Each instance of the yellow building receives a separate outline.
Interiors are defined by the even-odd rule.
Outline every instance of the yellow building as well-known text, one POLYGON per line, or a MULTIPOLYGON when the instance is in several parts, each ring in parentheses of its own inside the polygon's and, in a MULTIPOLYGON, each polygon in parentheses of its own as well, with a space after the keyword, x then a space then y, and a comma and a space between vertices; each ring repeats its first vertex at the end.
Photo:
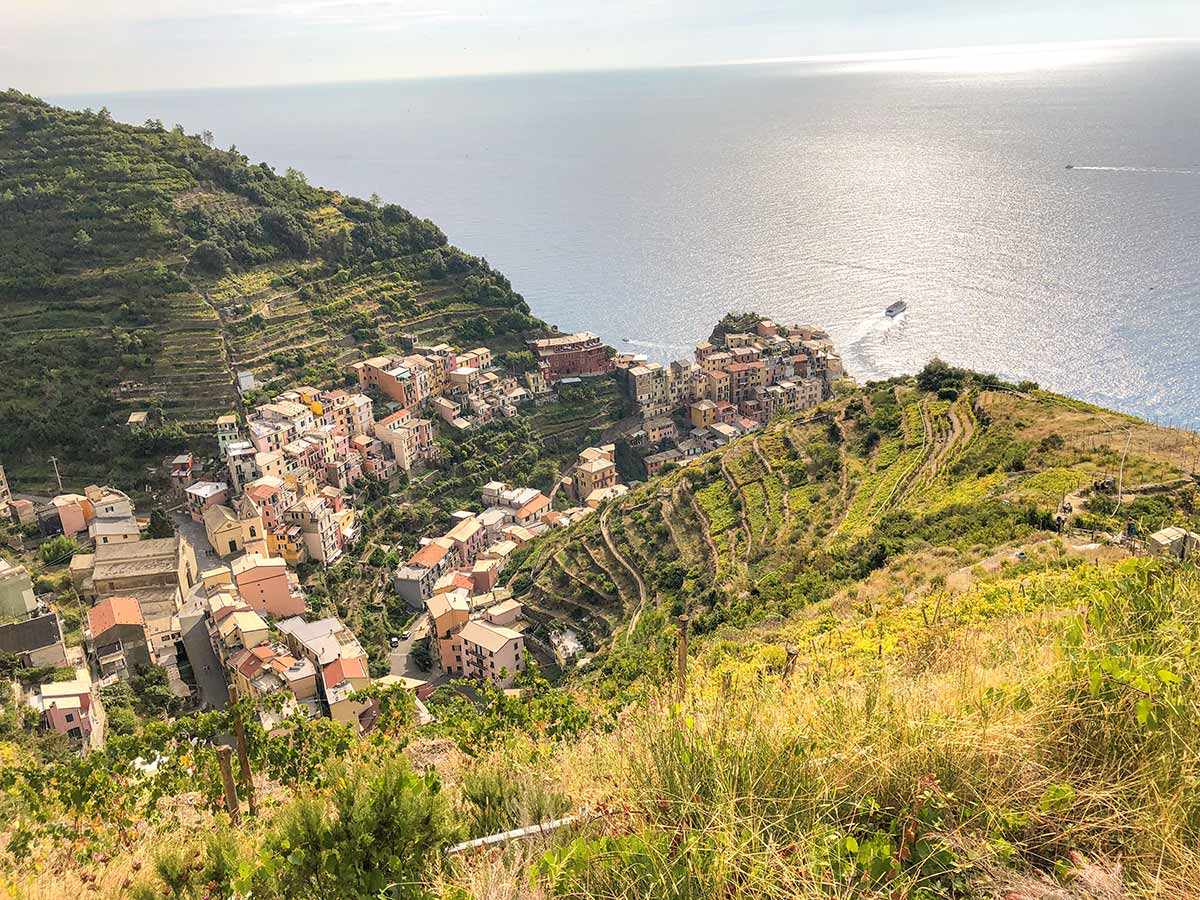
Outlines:
POLYGON ((242 552, 244 542, 242 524, 232 509, 218 505, 209 507, 204 513, 203 522, 209 543, 219 556, 226 557, 242 552))

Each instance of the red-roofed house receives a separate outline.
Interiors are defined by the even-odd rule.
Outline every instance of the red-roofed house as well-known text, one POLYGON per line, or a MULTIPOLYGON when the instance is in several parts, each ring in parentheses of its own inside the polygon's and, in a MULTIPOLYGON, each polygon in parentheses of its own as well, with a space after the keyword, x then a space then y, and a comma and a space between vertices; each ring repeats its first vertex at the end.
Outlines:
POLYGON ((117 675, 125 678, 138 666, 149 666, 154 663, 146 636, 146 626, 138 599, 131 597, 110 597, 98 603, 88 611, 88 627, 85 636, 85 643, 102 676, 117 675))
POLYGON ((543 494, 539 493, 533 499, 513 511, 510 517, 512 524, 527 526, 541 521, 551 505, 551 501, 543 494))
POLYGON ((394 585, 397 592, 412 608, 419 609, 432 594, 436 582, 445 572, 457 564, 457 550, 453 541, 443 536, 433 540, 420 548, 394 576, 394 585))

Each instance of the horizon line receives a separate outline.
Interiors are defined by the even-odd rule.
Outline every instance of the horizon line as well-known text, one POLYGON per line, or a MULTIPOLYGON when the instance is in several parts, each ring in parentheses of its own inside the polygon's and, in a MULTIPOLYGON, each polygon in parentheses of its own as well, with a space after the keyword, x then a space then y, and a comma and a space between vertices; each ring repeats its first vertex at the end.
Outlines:
POLYGON ((261 82, 195 85, 184 86, 53 91, 38 96, 66 99, 94 97, 100 94, 121 96, 176 92, 249 90, 367 84, 381 84, 412 81, 440 81, 559 75, 665 71, 792 64, 860 63, 948 58, 968 52, 996 55, 1038 49, 1053 51, 1075 48, 1097 48, 1141 44, 1177 44, 1200 43, 1200 35, 1186 37, 1164 36, 1093 39, 1074 41, 1015 42, 1004 44, 969 44, 945 47, 866 51, 846 51, 778 57, 746 58, 684 63, 670 63, 624 66, 592 66, 533 69, 504 69, 475 72, 410 74, 328 80, 261 82))

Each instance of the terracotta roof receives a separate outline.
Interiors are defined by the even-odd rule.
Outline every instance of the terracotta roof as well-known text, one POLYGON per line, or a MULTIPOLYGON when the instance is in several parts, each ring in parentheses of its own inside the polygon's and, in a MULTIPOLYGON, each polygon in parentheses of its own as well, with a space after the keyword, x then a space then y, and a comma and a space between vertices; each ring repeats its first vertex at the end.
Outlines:
POLYGON ((245 491, 245 495, 258 502, 269 499, 281 490, 280 486, 267 483, 257 482, 248 486, 245 491))
POLYGON ((409 562, 410 566, 420 566, 431 569, 438 565, 449 554, 449 549, 435 541, 431 541, 416 552, 409 562))
POLYGON ((367 678, 366 666, 361 658, 354 658, 340 657, 324 667, 323 674, 327 685, 335 685, 352 678, 367 678))
POLYGON ((537 496, 516 511, 516 517, 520 518, 524 518, 533 514, 550 505, 550 500, 543 494, 539 493, 537 496))
POLYGON ((444 593, 460 589, 472 590, 474 586, 473 580, 468 575, 461 571, 455 571, 444 574, 433 590, 433 594, 444 593))
POLYGON ((231 604, 220 607, 213 611, 212 616, 215 623, 219 623, 242 607, 231 604))
POLYGON ((140 605, 137 599, 132 597, 111 597, 99 603, 88 611, 88 623, 94 640, 117 625, 136 625, 144 628, 145 624, 140 605))

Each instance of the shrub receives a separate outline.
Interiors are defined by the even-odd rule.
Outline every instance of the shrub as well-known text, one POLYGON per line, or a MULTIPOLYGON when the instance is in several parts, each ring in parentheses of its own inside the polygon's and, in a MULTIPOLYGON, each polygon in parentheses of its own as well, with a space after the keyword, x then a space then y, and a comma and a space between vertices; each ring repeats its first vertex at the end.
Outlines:
POLYGON ((430 857, 459 835, 436 773, 417 776, 403 757, 393 757, 377 764, 344 765, 335 773, 333 790, 325 797, 303 797, 286 808, 262 846, 256 866, 236 879, 237 890, 265 898, 307 897, 316 900, 354 900, 364 897, 393 898, 419 898, 431 896, 421 881, 425 866, 430 857))

